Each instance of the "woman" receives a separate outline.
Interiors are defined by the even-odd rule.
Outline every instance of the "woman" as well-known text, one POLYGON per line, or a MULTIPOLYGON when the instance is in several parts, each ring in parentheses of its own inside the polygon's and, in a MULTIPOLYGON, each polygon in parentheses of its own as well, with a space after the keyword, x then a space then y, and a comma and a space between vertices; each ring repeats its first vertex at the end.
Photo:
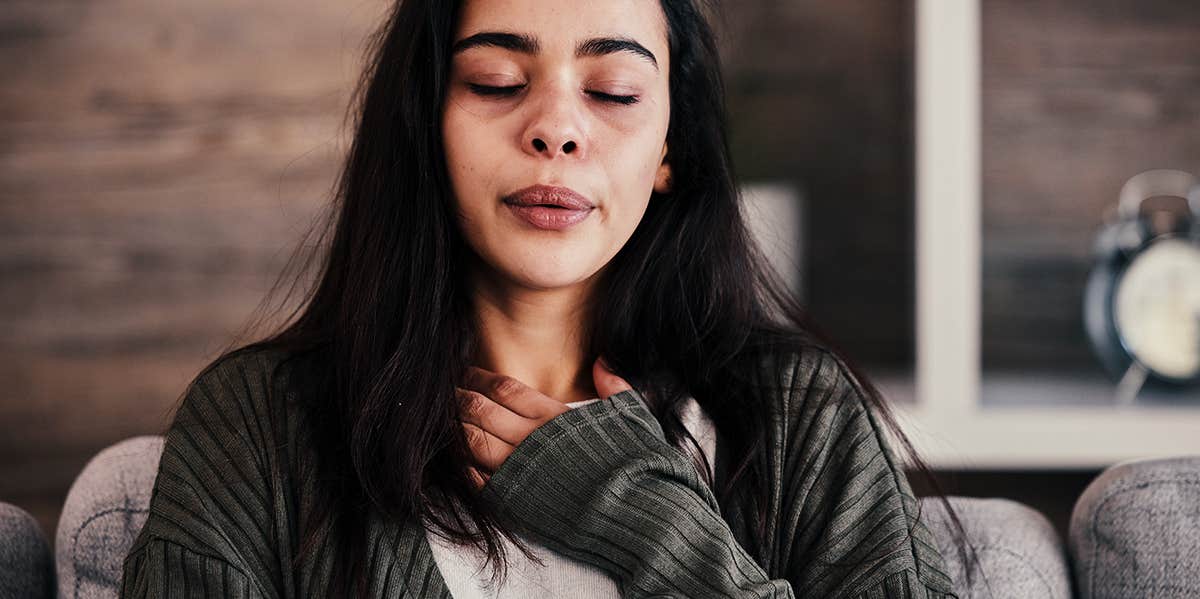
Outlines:
POLYGON ((168 435, 147 522, 125 562, 122 596, 408 597, 556 595, 659 597, 952 597, 949 579, 880 423, 895 427, 878 395, 818 333, 754 248, 743 224, 726 142, 718 56, 709 27, 693 1, 403 0, 374 39, 372 59, 358 90, 357 132, 339 183, 333 233, 318 279, 290 324, 274 335, 218 357, 190 386, 168 435), (505 564, 533 575, 506 579, 505 564), (490 582, 476 565, 493 565, 490 582))

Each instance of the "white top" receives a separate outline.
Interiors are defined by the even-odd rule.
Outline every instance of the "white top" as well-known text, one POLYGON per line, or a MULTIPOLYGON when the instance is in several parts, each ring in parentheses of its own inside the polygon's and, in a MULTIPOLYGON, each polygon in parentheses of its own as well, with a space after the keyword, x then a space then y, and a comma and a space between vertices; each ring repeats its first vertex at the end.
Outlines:
MULTIPOLYGON (((507 538, 501 537, 509 563, 508 574, 500 588, 490 588, 490 570, 484 571, 484 555, 474 547, 454 545, 430 532, 427 527, 426 533, 436 564, 454 599, 503 599, 537 597, 541 599, 559 598, 580 599, 609 599, 621 597, 616 581, 596 567, 553 552, 544 546, 518 535, 544 563, 545 568, 529 560, 507 538)), ((684 426, 700 445, 710 465, 714 463, 716 437, 713 425, 694 398, 688 397, 679 413, 684 426)), ((600 400, 594 398, 565 404, 571 409, 600 400)), ((688 442, 685 447, 692 448, 688 442)))

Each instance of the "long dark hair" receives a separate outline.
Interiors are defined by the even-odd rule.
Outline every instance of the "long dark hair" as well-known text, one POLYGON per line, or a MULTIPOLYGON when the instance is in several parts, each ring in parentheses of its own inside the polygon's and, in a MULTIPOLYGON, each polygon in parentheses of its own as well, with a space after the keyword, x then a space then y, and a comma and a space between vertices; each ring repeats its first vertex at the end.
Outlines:
MULTIPOLYGON (((289 282, 289 297, 316 263, 320 271, 304 288, 305 295, 274 333, 216 357, 258 348, 282 349, 291 357, 307 356, 306 408, 321 426, 312 430, 321 482, 312 512, 321 516, 304 530, 293 567, 311 554, 322 539, 336 538, 333 586, 347 596, 364 594, 364 530, 369 514, 406 521, 427 520, 432 531, 458 543, 474 543, 502 571, 505 566, 501 535, 534 557, 477 496, 468 471, 472 453, 457 418, 462 408, 453 391, 467 366, 475 341, 464 274, 468 251, 456 223, 441 138, 440 118, 459 3, 440 0, 401 0, 368 42, 367 64, 350 103, 355 132, 326 217, 317 223, 318 243, 301 244, 267 297, 289 282)), ((645 390, 671 444, 695 443, 675 413, 689 393, 713 419, 729 457, 728 475, 715 492, 725 516, 736 502, 751 514, 751 555, 764 564, 768 537, 765 448, 769 393, 749 375, 764 355, 784 355, 819 346, 838 358, 900 443, 911 464, 937 487, 877 390, 810 318, 755 246, 744 224, 727 139, 723 84, 716 41, 701 7, 693 0, 663 0, 671 59, 668 143, 673 191, 653 195, 638 228, 606 269, 592 322, 601 323, 587 337, 589 357, 603 356, 619 375, 645 390)), ((706 481, 713 487, 702 452, 695 452, 706 481)), ((962 528, 945 498, 941 498, 962 539, 962 528)))

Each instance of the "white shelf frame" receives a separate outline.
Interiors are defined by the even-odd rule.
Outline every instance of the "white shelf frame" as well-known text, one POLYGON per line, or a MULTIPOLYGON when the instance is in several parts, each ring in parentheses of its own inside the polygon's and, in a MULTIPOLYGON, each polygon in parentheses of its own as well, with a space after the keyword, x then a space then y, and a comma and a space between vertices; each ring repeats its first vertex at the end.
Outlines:
POLYGON ((916 257, 917 292, 916 311, 917 350, 914 404, 898 404, 901 421, 922 456, 935 468, 985 469, 1101 468, 1125 460, 1185 454, 1200 454, 1200 407, 1126 406, 984 406, 981 401, 980 322, 981 317, 980 50, 980 0, 916 0, 916 257))

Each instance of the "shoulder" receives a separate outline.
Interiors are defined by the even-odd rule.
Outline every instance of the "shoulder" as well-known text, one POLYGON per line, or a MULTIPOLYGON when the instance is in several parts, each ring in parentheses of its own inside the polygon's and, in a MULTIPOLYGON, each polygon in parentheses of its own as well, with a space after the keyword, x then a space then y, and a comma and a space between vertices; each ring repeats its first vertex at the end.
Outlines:
POLYGON ((230 408, 234 407, 259 408, 265 405, 265 396, 279 386, 274 382, 278 367, 284 363, 285 353, 280 350, 257 348, 241 348, 228 353, 207 364, 189 383, 180 410, 180 415, 184 417, 186 412, 208 407, 230 408))
POLYGON ((273 382, 277 366, 282 363, 284 354, 277 350, 243 348, 227 354, 209 363, 190 382, 166 436, 164 454, 183 453, 187 458, 220 456, 226 460, 249 459, 253 464, 266 461, 265 448, 274 441, 275 433, 273 423, 277 418, 271 406, 278 404, 276 394, 281 387, 273 382))
POLYGON ((760 379, 767 388, 768 406, 781 429, 780 434, 790 438, 797 434, 816 433, 830 426, 845 425, 853 421, 860 426, 872 426, 872 408, 866 392, 845 361, 828 348, 813 345, 787 352, 780 352, 767 355, 760 360, 760 379))
POLYGON ((228 396, 265 390, 271 385, 270 380, 276 369, 284 362, 285 352, 274 348, 243 347, 223 355, 206 365, 193 379, 189 385, 189 393, 197 388, 225 391, 228 396))
MULTIPOLYGON (((829 349, 819 346, 808 346, 796 351, 774 355, 765 359, 768 404, 772 419, 769 441, 781 465, 797 466, 793 469, 784 468, 780 472, 789 477, 813 477, 807 483, 811 485, 830 485, 837 481, 846 483, 860 476, 888 477, 897 496, 904 490, 905 474, 892 449, 887 430, 882 425, 878 405, 873 403, 845 361, 829 349)), ((785 485, 796 481, 782 480, 785 485)))

